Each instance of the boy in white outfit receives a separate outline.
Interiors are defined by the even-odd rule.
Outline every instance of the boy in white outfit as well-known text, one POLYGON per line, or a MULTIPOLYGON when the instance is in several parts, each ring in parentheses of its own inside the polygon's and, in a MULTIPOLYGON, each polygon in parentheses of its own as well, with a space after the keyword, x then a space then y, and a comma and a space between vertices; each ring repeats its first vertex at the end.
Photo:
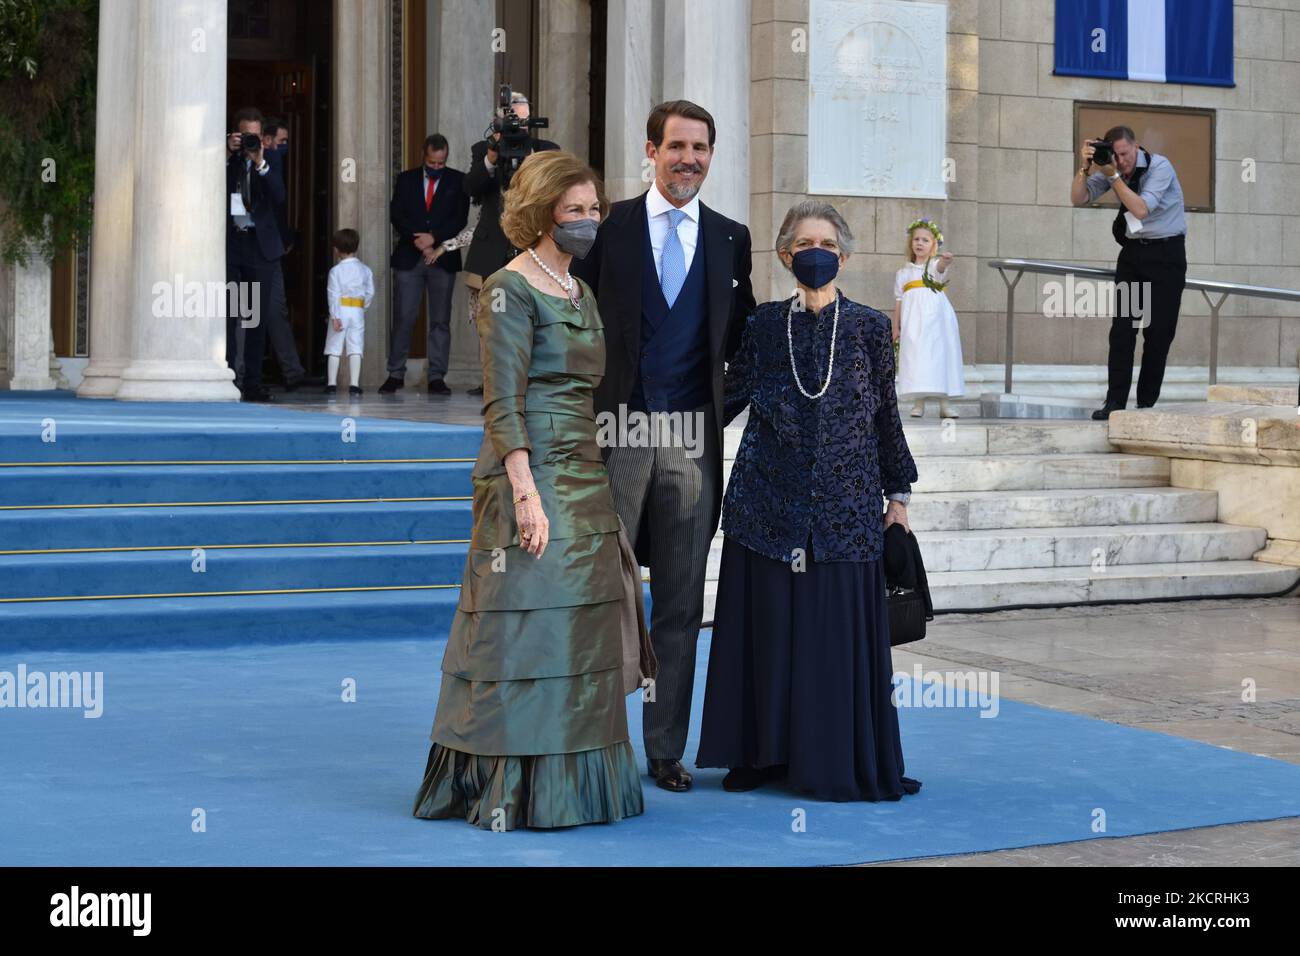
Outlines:
POLYGON ((358 396, 362 394, 359 382, 364 333, 364 315, 375 294, 372 270, 355 257, 359 244, 359 234, 354 229, 341 229, 331 238, 337 264, 330 270, 327 283, 327 297, 330 315, 324 351, 328 359, 327 395, 335 394, 340 357, 345 348, 349 358, 350 383, 349 396, 358 396))

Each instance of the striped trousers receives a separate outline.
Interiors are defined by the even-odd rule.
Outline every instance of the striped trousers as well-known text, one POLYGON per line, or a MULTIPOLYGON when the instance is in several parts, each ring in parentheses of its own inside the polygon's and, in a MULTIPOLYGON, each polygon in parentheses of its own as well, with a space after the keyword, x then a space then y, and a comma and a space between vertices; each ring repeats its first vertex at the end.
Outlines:
POLYGON ((712 403, 683 414, 692 417, 694 431, 685 435, 698 444, 687 450, 680 441, 643 447, 612 447, 606 460, 615 506, 636 549, 644 517, 647 525, 652 605, 649 630, 660 668, 651 699, 643 702, 643 739, 647 759, 680 759, 684 753, 689 728, 698 636, 702 622, 705 578, 710 544, 715 533, 716 477, 722 466, 712 403))

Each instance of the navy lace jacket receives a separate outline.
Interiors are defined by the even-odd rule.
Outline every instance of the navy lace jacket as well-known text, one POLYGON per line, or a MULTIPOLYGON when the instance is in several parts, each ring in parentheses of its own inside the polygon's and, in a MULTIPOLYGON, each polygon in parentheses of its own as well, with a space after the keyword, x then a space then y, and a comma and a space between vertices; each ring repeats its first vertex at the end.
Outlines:
MULTIPOLYGON (((806 557, 819 561, 871 561, 881 556, 883 545, 883 495, 910 491, 918 472, 906 442, 898 410, 890 320, 880 312, 853 302, 838 292, 840 311, 833 372, 827 392, 818 400, 802 395, 792 373, 787 321, 790 300, 763 303, 747 320, 739 350, 725 372, 724 416, 728 424, 748 405, 750 412, 724 497, 722 526, 727 537, 773 560, 791 561, 794 548, 812 548, 806 557)), ((793 354, 804 389, 815 395, 826 380, 835 303, 815 314, 797 310, 792 317, 793 354)))

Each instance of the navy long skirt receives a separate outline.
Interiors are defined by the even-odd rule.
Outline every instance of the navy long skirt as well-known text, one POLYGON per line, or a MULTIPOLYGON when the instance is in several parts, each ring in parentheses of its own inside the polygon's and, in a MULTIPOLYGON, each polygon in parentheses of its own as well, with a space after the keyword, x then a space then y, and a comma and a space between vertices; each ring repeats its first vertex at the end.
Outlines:
POLYGON ((807 562, 802 572, 724 538, 697 767, 786 767, 786 786, 828 801, 894 800, 920 789, 920 782, 906 778, 896 710, 892 700, 892 663, 882 562, 807 562))

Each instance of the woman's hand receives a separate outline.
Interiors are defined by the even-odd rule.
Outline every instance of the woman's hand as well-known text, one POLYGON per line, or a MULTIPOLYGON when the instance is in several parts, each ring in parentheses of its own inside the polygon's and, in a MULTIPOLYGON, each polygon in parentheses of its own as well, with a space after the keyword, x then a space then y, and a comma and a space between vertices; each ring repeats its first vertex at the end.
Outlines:
MULTIPOLYGON (((519 529, 521 549, 539 559, 545 549, 549 539, 549 523, 540 504, 540 498, 536 494, 515 505, 516 521, 519 529)), ((524 492, 519 492, 516 497, 524 492)))
POLYGON ((530 451, 525 448, 517 448, 508 453, 503 460, 512 489, 512 498, 516 499, 528 494, 527 499, 514 503, 516 523, 519 530, 521 548, 539 559, 549 539, 549 522, 542 508, 530 468, 530 451))
POLYGON ((907 515, 907 507, 902 502, 890 500, 885 513, 884 525, 885 529, 896 523, 901 524, 906 532, 911 533, 911 530, 907 515))
POLYGON ((332 319, 333 327, 336 332, 343 331, 343 325, 342 320, 336 317, 332 319))

